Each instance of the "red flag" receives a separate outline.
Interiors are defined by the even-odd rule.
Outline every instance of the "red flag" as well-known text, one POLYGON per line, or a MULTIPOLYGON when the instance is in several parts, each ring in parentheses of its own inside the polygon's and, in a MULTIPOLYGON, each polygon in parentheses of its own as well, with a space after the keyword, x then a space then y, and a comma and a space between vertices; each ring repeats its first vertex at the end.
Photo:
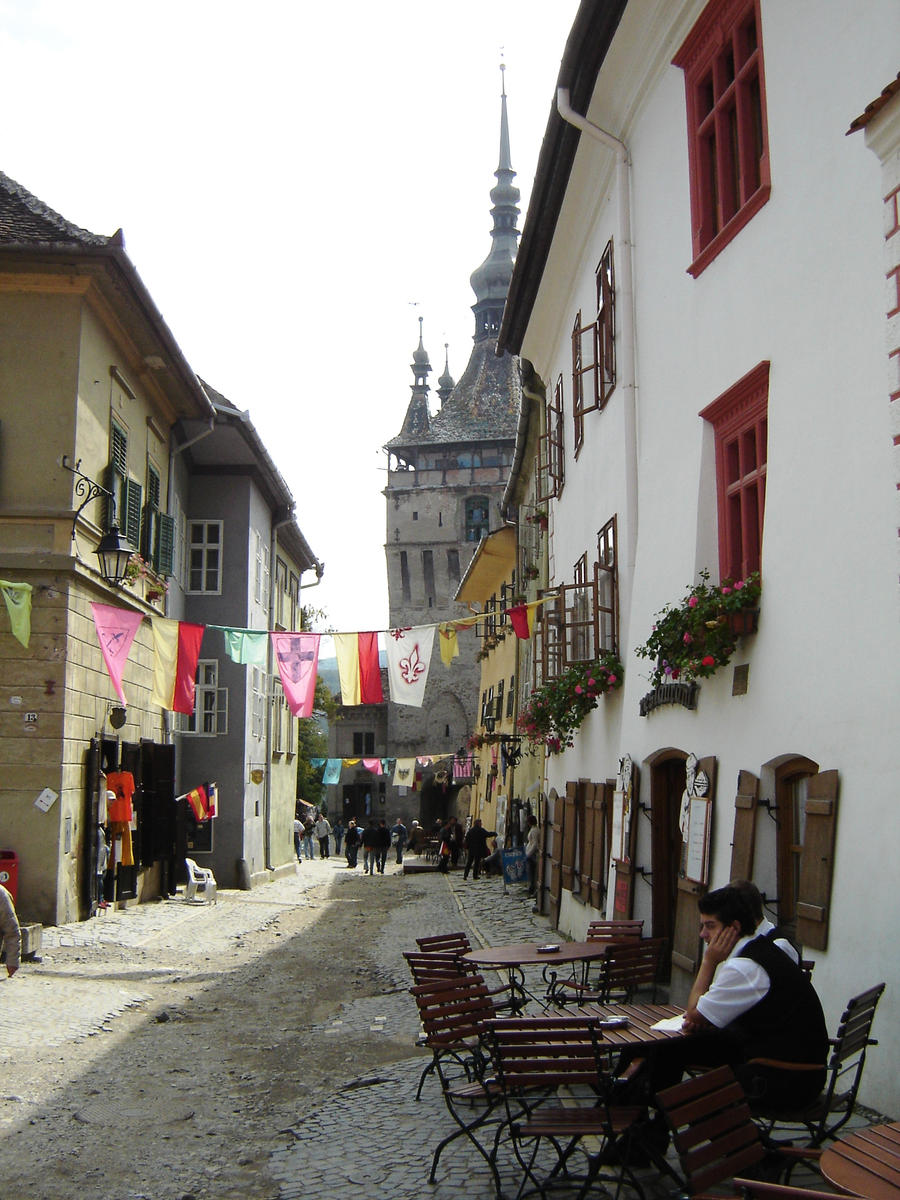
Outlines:
POLYGON ((518 639, 527 639, 531 637, 533 629, 534 606, 526 604, 520 604, 506 610, 513 629, 518 639))
POLYGON ((195 679, 201 644, 205 626, 163 618, 155 617, 151 620, 154 646, 154 668, 152 700, 167 709, 186 714, 193 714, 195 698, 195 679))
POLYGON ((187 798, 193 812, 195 818, 198 823, 206 820, 208 815, 207 808, 207 795, 204 786, 201 785, 187 793, 187 798))

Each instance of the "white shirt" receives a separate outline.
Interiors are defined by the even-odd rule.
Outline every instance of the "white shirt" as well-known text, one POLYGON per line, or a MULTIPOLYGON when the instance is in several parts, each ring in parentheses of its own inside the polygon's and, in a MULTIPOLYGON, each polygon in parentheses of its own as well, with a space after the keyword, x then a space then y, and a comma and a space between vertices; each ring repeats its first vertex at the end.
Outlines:
POLYGON ((725 1027, 745 1013, 767 995, 771 985, 770 976, 760 965, 750 958, 738 957, 745 946, 758 935, 754 934, 739 938, 728 957, 717 967, 711 986, 704 995, 699 998, 696 1006, 701 1015, 719 1030, 725 1027))

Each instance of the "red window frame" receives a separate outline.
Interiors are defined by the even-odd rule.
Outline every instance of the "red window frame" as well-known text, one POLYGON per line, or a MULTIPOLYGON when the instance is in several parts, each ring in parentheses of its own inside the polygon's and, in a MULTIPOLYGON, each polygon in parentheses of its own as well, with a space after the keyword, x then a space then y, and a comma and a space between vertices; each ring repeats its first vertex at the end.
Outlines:
POLYGON ((760 570, 764 519, 767 457, 767 411, 770 362, 765 360, 698 414, 714 426, 717 485, 719 562, 720 579, 743 578, 751 572, 760 570))
POLYGON ((687 270, 696 278, 768 201, 771 189, 760 10, 759 0, 711 0, 672 61, 685 73, 694 262, 687 270))

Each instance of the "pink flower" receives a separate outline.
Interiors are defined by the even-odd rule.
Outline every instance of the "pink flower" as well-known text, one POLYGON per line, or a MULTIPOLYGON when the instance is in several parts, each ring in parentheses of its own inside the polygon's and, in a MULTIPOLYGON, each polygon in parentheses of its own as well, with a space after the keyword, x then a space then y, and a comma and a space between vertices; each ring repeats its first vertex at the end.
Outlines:
POLYGON ((615 684, 617 680, 617 676, 614 674, 608 674, 607 679, 608 677, 608 683, 611 685, 615 684))
POLYGON ((705 655, 701 661, 704 667, 711 667, 715 665, 715 658, 711 655, 705 655))
POLYGON ((693 640, 692 636, 690 632, 685 632, 683 636, 683 641, 685 645, 690 645, 693 640))
POLYGON ((739 580, 734 583, 734 589, 739 590, 743 589, 745 585, 744 581, 739 580))
POLYGON ((671 668, 670 674, 672 679, 677 680, 680 674, 680 668, 671 668))
POLYGON ((696 607, 699 602, 698 596, 691 596, 688 600, 688 606, 692 608, 696 607))
POLYGON ((732 593, 732 588, 724 585, 721 589, 722 595, 728 595, 732 593))
POLYGON ((582 686, 579 684, 575 686, 574 690, 576 694, 580 695, 583 691, 582 686))
POLYGON ((588 686, 591 687, 595 686, 595 681, 593 678, 589 678, 587 682, 588 686))

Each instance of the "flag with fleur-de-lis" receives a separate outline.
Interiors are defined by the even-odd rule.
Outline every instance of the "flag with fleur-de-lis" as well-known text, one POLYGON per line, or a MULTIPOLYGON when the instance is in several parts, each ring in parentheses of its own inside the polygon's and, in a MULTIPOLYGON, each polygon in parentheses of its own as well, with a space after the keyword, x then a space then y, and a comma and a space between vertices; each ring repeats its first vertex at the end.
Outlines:
POLYGON ((434 643, 435 625, 389 629, 385 636, 385 647, 391 700, 396 703, 420 707, 423 703, 434 643))

